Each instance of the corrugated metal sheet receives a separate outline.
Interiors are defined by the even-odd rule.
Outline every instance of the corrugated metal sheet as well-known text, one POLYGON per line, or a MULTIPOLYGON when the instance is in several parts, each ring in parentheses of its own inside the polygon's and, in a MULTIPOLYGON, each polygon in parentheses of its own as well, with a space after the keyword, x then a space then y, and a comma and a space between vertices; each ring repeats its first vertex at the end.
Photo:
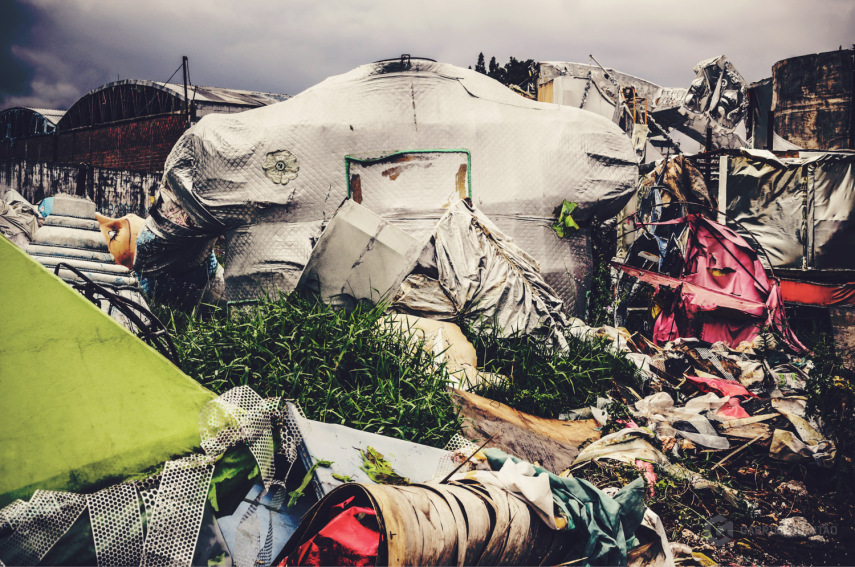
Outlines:
POLYGON ((65 113, 65 110, 55 109, 33 108, 28 108, 32 111, 42 115, 55 125, 62 117, 65 113))
MULTIPOLYGON (((291 96, 282 94, 204 86, 193 85, 188 87, 188 97, 199 105, 203 103, 209 103, 235 105, 255 107, 268 105, 287 100, 291 96)), ((184 90, 183 84, 167 83, 153 83, 173 92, 183 98, 184 90)))
MULTIPOLYGON (((290 95, 214 87, 188 85, 188 97, 198 103, 209 103, 238 105, 250 107, 264 106, 289 99, 290 95)), ((84 95, 81 99, 111 88, 124 85, 150 87, 164 91, 182 99, 184 95, 184 84, 168 83, 137 79, 125 79, 104 84, 84 95)))

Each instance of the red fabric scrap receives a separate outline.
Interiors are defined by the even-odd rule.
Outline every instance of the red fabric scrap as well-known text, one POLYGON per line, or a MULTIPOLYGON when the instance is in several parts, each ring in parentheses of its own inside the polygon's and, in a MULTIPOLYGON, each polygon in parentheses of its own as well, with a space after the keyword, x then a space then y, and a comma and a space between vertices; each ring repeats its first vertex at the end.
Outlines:
POLYGON ((696 385, 701 391, 709 393, 710 392, 715 393, 721 396, 729 396, 734 397, 738 396, 753 397, 758 397, 740 384, 736 382, 723 379, 704 378, 686 375, 685 378, 696 385))
POLYGON ((733 419, 738 419, 750 417, 746 410, 742 407, 738 398, 731 397, 715 414, 733 419))
POLYGON ((812 305, 830 306, 835 305, 850 305, 855 304, 855 282, 851 282, 840 285, 830 285, 781 279, 781 292, 783 300, 788 302, 812 305))
MULTIPOLYGON (((341 565, 365 567, 376 565, 380 536, 375 510, 369 508, 353 506, 338 513, 313 537, 303 544, 281 563, 279 567, 295 565, 319 566, 326 565, 341 565)), ((347 506, 352 498, 332 509, 347 506)))

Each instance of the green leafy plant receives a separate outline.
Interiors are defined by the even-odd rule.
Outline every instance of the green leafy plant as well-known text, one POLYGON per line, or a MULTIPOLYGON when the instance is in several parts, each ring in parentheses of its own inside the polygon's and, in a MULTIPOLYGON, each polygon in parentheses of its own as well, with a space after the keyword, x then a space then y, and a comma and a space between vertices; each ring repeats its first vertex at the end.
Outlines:
POLYGON ((509 380, 484 382, 475 388, 474 393, 507 404, 521 411, 540 416, 553 418, 566 410, 591 405, 614 386, 615 380, 637 388, 639 379, 636 366, 623 356, 612 351, 609 342, 604 339, 578 338, 567 334, 568 349, 564 350, 536 335, 518 336, 503 338, 496 328, 482 327, 481 331, 475 332, 470 329, 465 332, 475 347, 479 362, 485 371, 506 376, 509 380))
POLYGON ((384 455, 369 446, 366 451, 359 450, 363 460, 363 464, 360 468, 365 472, 372 481, 378 484, 407 485, 410 483, 409 479, 403 477, 394 470, 390 462, 385 459, 384 455))
POLYGON ((293 507, 304 494, 306 489, 312 480, 315 472, 317 468, 322 467, 329 468, 333 462, 326 460, 319 460, 313 464, 304 476, 300 485, 293 491, 289 492, 289 499, 287 503, 287 507, 293 507))
POLYGON ((572 217, 572 213, 579 207, 577 203, 564 200, 558 213, 558 219, 552 226, 552 227, 560 238, 563 238, 567 232, 567 229, 571 229, 578 230, 580 227, 572 217))
POLYGON ((298 403, 310 419, 339 424, 442 448, 460 426, 459 416, 447 390, 448 375, 444 367, 435 365, 433 356, 412 342, 400 328, 387 322, 384 306, 357 309, 349 313, 334 310, 322 303, 293 294, 256 303, 250 310, 229 312, 221 307, 187 314, 164 306, 157 307, 157 315, 171 330, 183 371, 218 394, 240 385, 250 385, 261 397, 280 396, 298 403))

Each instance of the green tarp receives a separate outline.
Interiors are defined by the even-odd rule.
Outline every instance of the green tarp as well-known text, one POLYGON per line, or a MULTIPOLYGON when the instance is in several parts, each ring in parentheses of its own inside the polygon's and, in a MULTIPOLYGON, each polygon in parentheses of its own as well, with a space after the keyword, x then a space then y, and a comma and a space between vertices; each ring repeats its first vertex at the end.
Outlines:
POLYGON ((156 352, 4 238, 0 237, 0 454, 0 509, 16 498, 29 499, 36 488, 84 492, 131 477, 176 456, 198 449, 200 440, 198 424, 199 410, 216 396, 190 378, 156 352))
MULTIPOLYGON (((581 566, 610 565, 627 565, 627 550, 638 544, 634 534, 642 522, 645 511, 644 494, 645 486, 644 479, 640 477, 623 487, 611 498, 586 480, 569 477, 560 477, 538 466, 533 466, 537 474, 548 473, 554 504, 568 522, 568 530, 575 534, 576 544, 568 550, 563 560, 568 563, 581 566)), ((499 470, 508 458, 520 463, 520 460, 497 449, 489 448, 483 451, 492 470, 499 470)))

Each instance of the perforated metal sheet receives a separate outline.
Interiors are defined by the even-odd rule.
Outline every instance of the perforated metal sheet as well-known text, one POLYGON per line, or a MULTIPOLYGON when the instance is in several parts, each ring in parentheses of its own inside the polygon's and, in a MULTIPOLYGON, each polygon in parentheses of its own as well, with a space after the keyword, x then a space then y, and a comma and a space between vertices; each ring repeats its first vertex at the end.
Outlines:
POLYGON ((19 499, 14 501, 2 509, 0 509, 0 531, 9 527, 15 530, 16 524, 15 519, 26 507, 27 503, 19 499))
POLYGON ((167 462, 165 467, 155 503, 150 526, 145 540, 141 565, 145 567, 156 566, 190 565, 194 554, 210 483, 214 468, 210 458, 195 455, 181 460, 167 462))
POLYGON ((466 438, 461 435, 456 433, 452 437, 443 449, 449 453, 440 459, 434 479, 442 479, 457 468, 464 459, 467 459, 477 450, 478 446, 466 438))
POLYGON ((37 490, 31 499, 23 508, 19 504, 14 519, 15 532, 0 544, 0 560, 9 565, 36 565, 70 528, 80 515, 86 506, 86 499, 81 495, 71 493, 37 490))
POLYGON ((268 486, 274 474, 274 443, 271 424, 272 412, 271 404, 261 397, 248 386, 241 386, 228 391, 206 405, 200 413, 199 422, 203 449, 210 455, 218 455, 241 440, 245 442, 258 463, 264 483, 268 486))
POLYGON ((86 496, 89 512, 98 566, 116 566, 139 565, 141 560, 143 545, 143 520, 137 491, 133 484, 118 484, 86 496))
POLYGON ((161 475, 155 475, 134 483, 144 506, 145 522, 146 529, 150 523, 161 479, 161 475))

